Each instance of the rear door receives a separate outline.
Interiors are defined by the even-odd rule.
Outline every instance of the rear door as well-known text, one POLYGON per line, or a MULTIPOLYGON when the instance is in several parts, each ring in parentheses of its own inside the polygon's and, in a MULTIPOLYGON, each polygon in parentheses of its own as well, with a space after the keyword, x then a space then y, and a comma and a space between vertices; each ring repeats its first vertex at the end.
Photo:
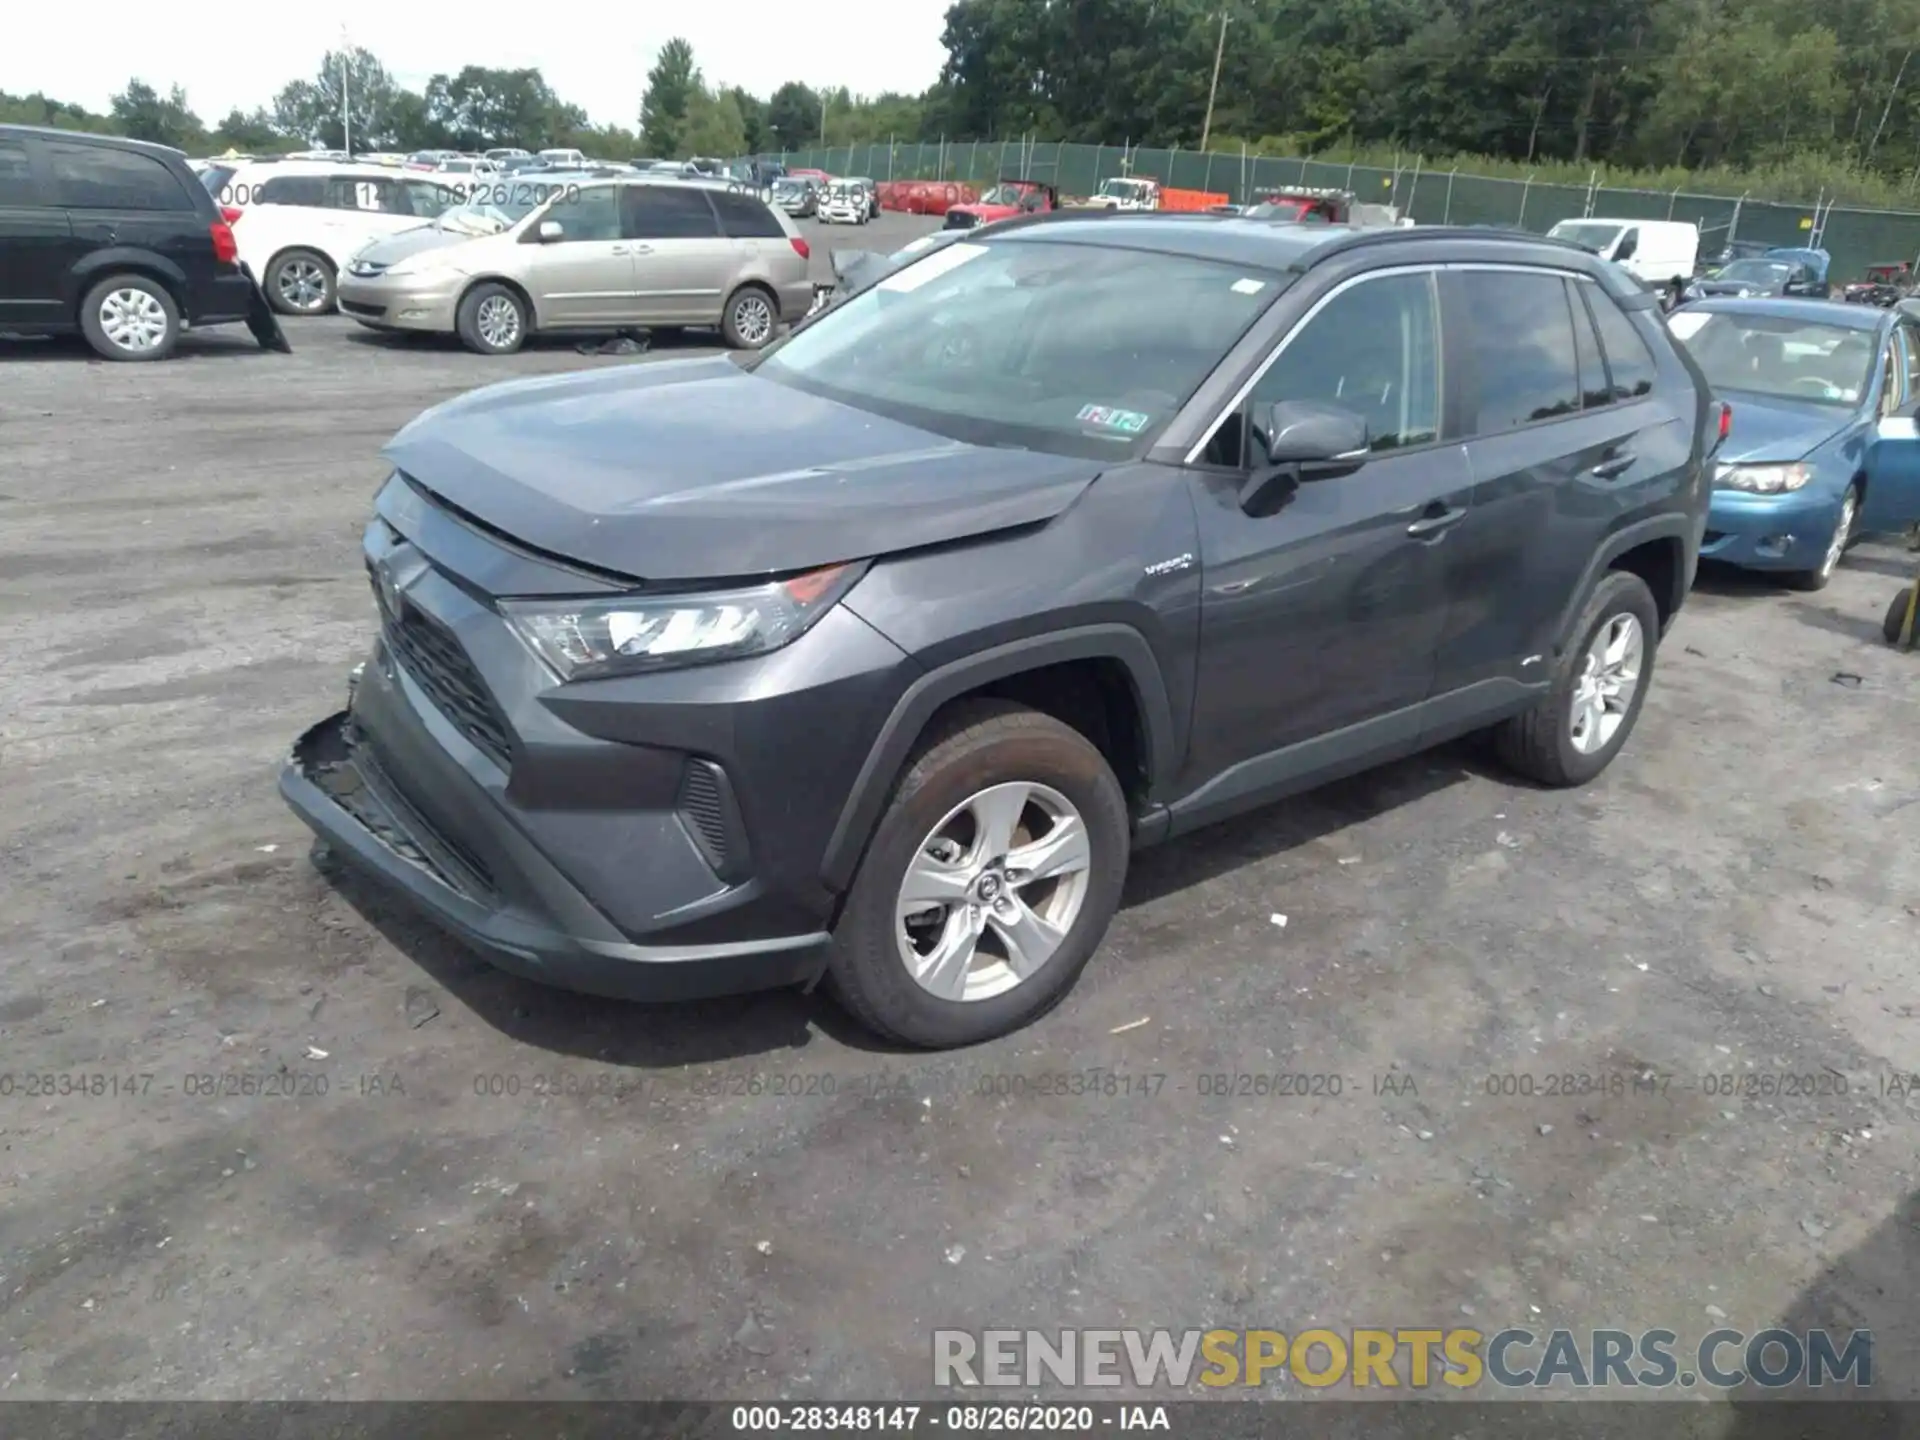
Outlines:
POLYGON ((0 134, 0 329, 57 325, 71 320, 65 277, 73 261, 72 231, 66 213, 56 205, 36 159, 34 144, 25 137, 0 134))
POLYGON ((643 183, 625 187, 622 209, 625 236, 632 242, 636 275, 638 319, 654 324, 713 324, 719 321, 723 301, 742 265, 741 243, 722 234, 718 217, 705 189, 676 185, 643 183))
POLYGON ((1449 614, 1439 654, 1437 693, 1508 683, 1536 684, 1548 680, 1560 624, 1603 538, 1634 512, 1668 496, 1685 475, 1692 436, 1656 394, 1657 364, 1632 322, 1594 282, 1567 272, 1516 266, 1461 267, 1446 273, 1449 363, 1463 390, 1468 454, 1475 482, 1471 514, 1449 556, 1449 614))
POLYGON ((113 251, 156 253, 185 276, 187 292, 186 318, 192 320, 200 298, 208 294, 218 274, 210 230, 211 203, 202 189, 197 200, 187 187, 200 185, 189 174, 178 174, 158 158, 128 149, 61 138, 40 141, 45 171, 51 177, 55 201, 65 208, 72 231, 72 251, 88 269, 77 288, 84 288, 113 251))
POLYGON ((528 279, 541 325, 566 326, 618 325, 634 322, 637 308, 636 284, 631 245, 622 234, 619 188, 608 183, 566 190, 541 216, 539 223, 556 222, 562 227, 559 239, 541 242, 529 235, 528 279))

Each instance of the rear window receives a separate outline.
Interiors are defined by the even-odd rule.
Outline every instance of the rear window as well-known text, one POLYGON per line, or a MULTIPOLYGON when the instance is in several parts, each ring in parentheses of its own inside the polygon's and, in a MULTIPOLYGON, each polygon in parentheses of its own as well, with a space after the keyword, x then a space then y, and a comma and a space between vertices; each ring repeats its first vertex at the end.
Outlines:
POLYGON ((195 208, 191 197, 175 173, 158 159, 135 152, 103 146, 48 142, 44 148, 52 167, 58 203, 72 208, 190 212, 195 208))
POLYGON ((198 175, 201 183, 211 196, 226 203, 223 198, 222 193, 228 185, 232 177, 237 171, 237 167, 226 165, 210 165, 202 169, 198 175))
POLYGON ((283 176, 274 177, 257 187, 252 197, 253 203, 321 207, 326 204, 327 180, 320 176, 283 176))
POLYGON ((720 218, 725 234, 733 238, 784 238, 786 233, 769 207, 760 200, 740 193, 714 192, 711 198, 720 218))

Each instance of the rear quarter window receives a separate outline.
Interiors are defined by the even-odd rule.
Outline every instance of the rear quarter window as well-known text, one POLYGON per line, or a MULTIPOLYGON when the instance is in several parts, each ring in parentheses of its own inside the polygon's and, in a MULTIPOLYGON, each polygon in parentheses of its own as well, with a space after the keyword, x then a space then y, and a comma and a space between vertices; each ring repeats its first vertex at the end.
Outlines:
POLYGON ((53 173, 57 202, 70 208, 178 212, 192 212, 197 208, 183 183, 166 164, 148 155, 112 147, 48 142, 44 148, 53 173))
POLYGON ((255 188, 250 203, 323 207, 326 203, 327 180, 319 176, 275 176, 255 188))
POLYGON ((786 233, 768 205, 753 197, 739 193, 715 191, 710 197, 719 215, 724 233, 731 238, 785 238, 786 233))
POLYGON ((1653 354, 1635 326, 1613 298, 1598 287, 1580 287, 1587 290, 1593 316, 1610 375, 1614 397, 1625 401, 1653 393, 1658 371, 1653 354))

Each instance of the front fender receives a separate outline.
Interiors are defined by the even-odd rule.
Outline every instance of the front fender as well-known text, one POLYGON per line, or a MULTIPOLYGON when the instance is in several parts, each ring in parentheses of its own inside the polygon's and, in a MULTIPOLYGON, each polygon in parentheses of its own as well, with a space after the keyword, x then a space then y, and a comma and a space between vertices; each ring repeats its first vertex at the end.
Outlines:
POLYGON ((836 893, 847 888, 883 811, 893 785, 929 721, 948 702, 993 681, 1058 663, 1092 659, 1115 660, 1125 668, 1139 705, 1148 756, 1149 780, 1173 774, 1178 764, 1173 716, 1164 678, 1150 645, 1137 629, 1118 623, 1090 625, 1014 641, 948 663, 922 675, 907 688, 886 719, 854 784, 829 841, 822 866, 822 880, 836 893))

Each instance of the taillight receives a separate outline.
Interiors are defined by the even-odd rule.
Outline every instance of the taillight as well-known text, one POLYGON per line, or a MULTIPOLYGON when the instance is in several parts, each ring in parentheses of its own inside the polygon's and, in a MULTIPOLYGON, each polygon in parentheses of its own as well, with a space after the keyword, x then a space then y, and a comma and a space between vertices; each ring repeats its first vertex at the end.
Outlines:
POLYGON ((220 212, 224 221, 229 225, 237 223, 244 213, 240 208, 229 206, 220 206, 220 212))
POLYGON ((811 252, 809 242, 802 237, 794 236, 790 238, 790 244, 799 257, 805 260, 810 259, 811 252))
POLYGON ((224 220, 211 223, 209 231, 217 262, 224 264, 234 263, 238 257, 237 243, 229 223, 224 220))

